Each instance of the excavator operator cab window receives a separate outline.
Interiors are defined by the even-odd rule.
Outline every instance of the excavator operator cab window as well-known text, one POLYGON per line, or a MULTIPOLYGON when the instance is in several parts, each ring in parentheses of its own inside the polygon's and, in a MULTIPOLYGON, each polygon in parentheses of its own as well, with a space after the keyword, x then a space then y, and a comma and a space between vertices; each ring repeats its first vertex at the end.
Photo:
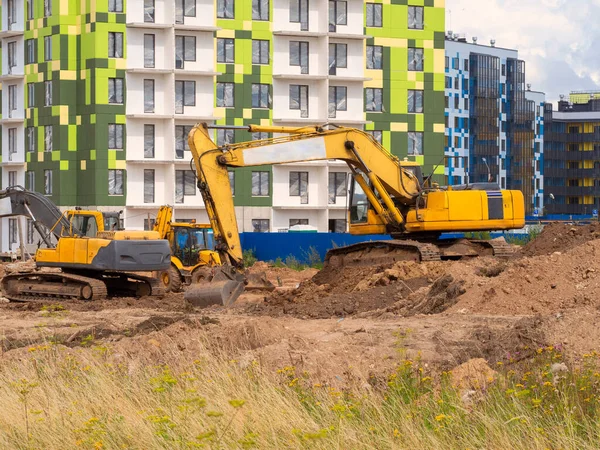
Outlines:
POLYGON ((122 229, 121 220, 118 216, 105 216, 104 221, 104 230, 107 231, 116 231, 122 229))
POLYGON ((420 166, 402 166, 402 168, 406 171, 411 172, 416 177, 418 181, 420 186, 423 186, 424 181, 422 171, 420 166))
POLYGON ((207 248, 206 245, 206 241, 205 230, 199 229, 192 231, 192 244, 191 242, 192 249, 197 251, 200 250, 204 250, 207 248))
POLYGON ((93 238, 97 236, 98 229, 96 221, 96 217, 92 215, 71 215, 71 221, 73 228, 81 231, 83 236, 93 238))
POLYGON ((360 185, 356 182, 353 176, 351 180, 350 199, 350 220, 352 224, 366 223, 368 220, 367 212, 369 208, 369 202, 367 197, 360 185))

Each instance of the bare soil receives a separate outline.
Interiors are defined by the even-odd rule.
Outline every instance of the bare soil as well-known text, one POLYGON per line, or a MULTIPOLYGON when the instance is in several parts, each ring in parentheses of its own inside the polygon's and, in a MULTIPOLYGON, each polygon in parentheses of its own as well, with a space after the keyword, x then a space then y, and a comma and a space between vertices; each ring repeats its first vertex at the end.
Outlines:
MULTIPOLYGON (((23 357, 29 347, 50 342, 70 347, 107 346, 129 365, 159 364, 167 355, 225 354, 238 364, 246 365, 256 361, 273 370, 292 365, 308 372, 318 381, 338 385, 382 379, 404 356, 419 355, 427 363, 448 371, 475 358, 482 358, 492 367, 496 362, 513 363, 529 359, 538 347, 558 344, 573 358, 597 348, 600 335, 600 228, 551 225, 516 257, 505 261, 488 257, 468 260, 430 263, 400 262, 353 268, 294 271, 259 263, 251 269, 254 273, 264 272, 277 287, 274 292, 246 292, 232 308, 215 307, 197 310, 185 304, 182 294, 170 294, 161 300, 118 298, 97 302, 62 302, 60 308, 51 303, 0 303, 0 365, 4 358, 23 357)), ((472 371, 475 365, 471 362, 458 371, 472 371)))

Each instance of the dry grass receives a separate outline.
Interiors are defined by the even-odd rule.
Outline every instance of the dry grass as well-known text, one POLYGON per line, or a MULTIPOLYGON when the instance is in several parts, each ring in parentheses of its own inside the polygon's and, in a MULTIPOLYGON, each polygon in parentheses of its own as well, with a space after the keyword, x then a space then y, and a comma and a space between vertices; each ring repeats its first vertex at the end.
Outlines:
POLYGON ((405 448, 459 449, 472 448, 501 449, 596 449, 599 441, 599 373, 594 371, 598 355, 587 355, 581 369, 575 372, 553 372, 550 365, 562 359, 556 348, 540 349, 536 360, 519 374, 505 369, 502 377, 486 389, 477 390, 467 404, 449 384, 447 374, 430 374, 416 361, 405 360, 390 377, 345 391, 310 383, 310 374, 300 373, 293 367, 282 368, 275 373, 266 373, 255 361, 245 364, 206 354, 195 361, 183 361, 174 355, 161 355, 161 365, 142 367, 126 356, 113 354, 108 346, 73 350, 53 345, 32 347, 18 357, 4 358, 0 373, 0 449, 68 449, 73 448, 100 449, 268 448, 367 449, 405 448))

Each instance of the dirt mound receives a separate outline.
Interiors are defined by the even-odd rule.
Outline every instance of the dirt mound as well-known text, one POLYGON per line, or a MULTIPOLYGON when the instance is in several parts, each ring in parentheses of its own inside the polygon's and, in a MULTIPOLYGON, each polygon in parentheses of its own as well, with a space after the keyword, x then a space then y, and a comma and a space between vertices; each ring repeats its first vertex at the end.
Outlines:
POLYGON ((479 389, 484 388, 495 381, 498 374, 488 366, 486 359, 480 358, 476 358, 468 361, 453 369, 450 373, 453 387, 461 389, 479 389))
POLYGON ((578 226, 559 223, 553 223, 545 226, 540 235, 525 246, 521 252, 524 256, 533 256, 548 255, 557 252, 565 252, 591 240, 600 239, 600 223, 595 222, 584 226, 578 226))

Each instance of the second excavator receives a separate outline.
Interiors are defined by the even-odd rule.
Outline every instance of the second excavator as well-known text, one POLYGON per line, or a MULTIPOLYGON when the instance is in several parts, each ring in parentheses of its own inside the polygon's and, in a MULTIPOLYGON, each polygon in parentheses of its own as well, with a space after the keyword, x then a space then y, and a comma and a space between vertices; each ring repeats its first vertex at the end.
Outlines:
POLYGON ((199 305, 222 302, 227 305, 234 301, 243 289, 238 275, 243 265, 242 253, 228 171, 232 168, 326 160, 341 160, 347 163, 351 173, 348 219, 350 233, 356 235, 389 234, 393 239, 359 244, 329 250, 325 263, 335 265, 384 263, 409 259, 421 261, 430 261, 487 255, 502 257, 512 254, 511 246, 502 239, 488 241, 463 239, 439 240, 441 233, 475 232, 520 229, 525 225, 524 196, 519 190, 502 190, 494 183, 442 187, 423 177, 421 167, 414 162, 403 161, 385 149, 369 134, 357 129, 333 126, 318 126, 297 128, 265 126, 233 127, 198 124, 191 131, 188 139, 202 196, 214 234, 215 247, 224 263, 222 282, 210 288, 195 288, 186 293, 188 300, 199 305), (210 137, 210 128, 243 128, 250 132, 274 133, 275 138, 217 146, 210 137))

